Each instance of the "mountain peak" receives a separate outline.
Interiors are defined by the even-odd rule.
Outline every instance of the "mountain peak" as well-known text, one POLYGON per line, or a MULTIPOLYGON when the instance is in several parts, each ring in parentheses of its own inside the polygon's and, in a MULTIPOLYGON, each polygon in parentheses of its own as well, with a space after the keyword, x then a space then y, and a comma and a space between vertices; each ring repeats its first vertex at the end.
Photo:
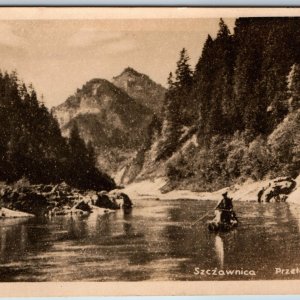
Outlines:
POLYGON ((138 72, 134 69, 133 68, 128 66, 129 67, 125 68, 119 76, 115 76, 118 77, 123 75, 127 75, 140 76, 144 76, 144 75, 138 72))
POLYGON ((113 78, 113 84, 125 92, 131 97, 154 112, 159 115, 161 111, 162 106, 165 93, 165 89, 161 85, 156 83, 148 76, 144 74, 138 72, 134 69, 130 67, 126 67, 121 74, 113 78))

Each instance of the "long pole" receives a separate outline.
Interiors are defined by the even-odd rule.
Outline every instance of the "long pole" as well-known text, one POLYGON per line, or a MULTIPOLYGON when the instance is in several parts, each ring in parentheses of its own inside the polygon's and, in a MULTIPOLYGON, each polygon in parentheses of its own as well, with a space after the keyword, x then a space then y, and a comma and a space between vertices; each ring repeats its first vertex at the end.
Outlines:
POLYGON ((210 211, 208 212, 203 216, 201 217, 200 218, 190 225, 190 227, 192 227, 196 224, 201 221, 211 213, 210 211))
MULTIPOLYGON (((208 216, 211 212, 210 211, 208 212, 204 215, 198 219, 193 223, 189 226, 192 227, 196 224, 201 221, 208 216)), ((226 211, 230 211, 232 210, 226 209, 221 209, 219 210, 226 211)))

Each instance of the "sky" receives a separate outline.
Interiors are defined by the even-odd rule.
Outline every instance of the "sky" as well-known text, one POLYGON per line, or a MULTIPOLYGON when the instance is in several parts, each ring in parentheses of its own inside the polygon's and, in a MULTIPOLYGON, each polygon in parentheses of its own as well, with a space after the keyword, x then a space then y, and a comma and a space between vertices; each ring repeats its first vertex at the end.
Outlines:
MULTIPOLYGON (((131 67, 140 72, 146 74, 155 81, 165 86, 169 72, 175 70, 180 50, 184 47, 188 50, 191 65, 193 68, 201 54, 202 48, 208 34, 215 37, 218 30, 219 19, 212 18, 208 19, 169 19, 127 20, 123 19, 107 20, 34 20, 0 21, 0 70, 5 71, 16 70, 20 79, 27 84, 32 83, 39 96, 43 95, 43 103, 50 108, 63 102, 87 81, 96 78, 102 78, 110 80, 121 73, 127 67, 131 67)), ((235 19, 223 19, 232 31, 235 19)))

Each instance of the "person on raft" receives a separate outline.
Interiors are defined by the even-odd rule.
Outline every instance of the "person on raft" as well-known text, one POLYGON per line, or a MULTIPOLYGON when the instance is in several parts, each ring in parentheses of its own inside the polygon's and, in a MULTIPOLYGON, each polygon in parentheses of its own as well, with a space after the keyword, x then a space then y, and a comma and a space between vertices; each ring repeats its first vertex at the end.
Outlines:
POLYGON ((230 224, 237 224, 238 221, 235 213, 233 209, 233 207, 232 198, 229 198, 227 192, 226 192, 222 194, 223 198, 219 201, 215 209, 215 219, 214 221, 218 224, 223 224, 221 223, 230 224))

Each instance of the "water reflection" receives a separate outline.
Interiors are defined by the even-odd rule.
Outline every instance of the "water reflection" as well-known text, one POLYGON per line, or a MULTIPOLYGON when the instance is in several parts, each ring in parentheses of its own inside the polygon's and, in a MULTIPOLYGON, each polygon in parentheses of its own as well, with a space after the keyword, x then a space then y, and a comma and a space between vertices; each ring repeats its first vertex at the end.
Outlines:
MULTIPOLYGON (((111 215, 107 214, 102 216, 97 216, 96 223, 96 235, 100 237, 101 236, 111 236, 112 234, 111 221, 111 215)), ((89 224, 90 226, 90 223, 89 224)))
POLYGON ((131 222, 132 218, 132 210, 131 208, 129 209, 124 209, 123 214, 124 221, 123 225, 124 233, 126 236, 130 236, 134 235, 134 230, 131 222))
MULTIPOLYGON (((68 233, 68 234, 63 237, 62 240, 78 240, 88 235, 88 228, 87 224, 84 220, 80 220, 80 222, 77 217, 76 217, 70 216, 72 217, 66 218, 66 226, 68 233)), ((65 219, 64 217, 63 220, 65 219)))
MULTIPOLYGON (((217 268, 222 269, 255 269, 258 275, 256 279, 274 279, 274 267, 279 261, 287 268, 300 264, 300 240, 298 215, 295 209, 284 203, 265 204, 247 203, 236 203, 235 207, 240 220, 240 226, 234 231, 217 234, 208 232, 205 219, 194 226, 186 226, 193 223, 204 213, 213 209, 215 202, 211 201, 142 201, 131 210, 120 210, 114 213, 102 215, 93 214, 88 217, 61 217, 24 220, 15 220, 0 223, 0 273, 0 280, 47 281, 63 281, 82 280, 86 281, 143 280, 208 280, 217 278, 197 277, 193 274, 195 266, 205 269, 217 268)), ((246 279, 244 278, 224 278, 228 279, 246 279)))
POLYGON ((215 237, 215 249, 216 255, 218 259, 219 263, 219 268, 222 269, 223 269, 224 265, 224 244, 223 240, 218 233, 215 237))

